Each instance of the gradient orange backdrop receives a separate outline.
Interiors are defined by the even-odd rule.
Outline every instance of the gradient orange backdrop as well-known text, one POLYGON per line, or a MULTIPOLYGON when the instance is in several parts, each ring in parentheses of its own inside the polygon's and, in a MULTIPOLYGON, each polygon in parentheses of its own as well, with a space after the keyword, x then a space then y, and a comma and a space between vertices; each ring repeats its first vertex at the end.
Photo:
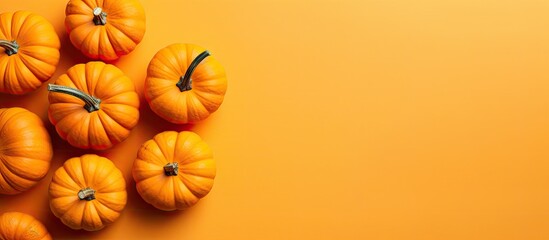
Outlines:
MULTIPOLYGON (((63 142, 48 123, 56 154, 49 175, 30 191, 16 196, 0 196, 0 212, 14 210, 29 213, 44 222, 54 237, 60 239, 422 239, 549 239, 549 2, 538 0, 505 1, 499 0, 338 0, 293 1, 289 0, 204 1, 194 0, 142 0, 147 16, 147 29, 144 39, 135 51, 115 62, 136 84, 141 98, 147 64, 157 50, 171 43, 188 42, 205 46, 226 67, 229 83, 226 99, 219 111, 203 122, 185 126, 170 125, 154 115, 143 100, 141 110, 142 118, 127 141, 101 154, 110 158, 123 172, 128 183, 129 202, 126 209, 116 223, 98 232, 71 231, 53 216, 48 207, 47 188, 53 172, 67 159, 85 153, 63 142), (131 175, 131 165, 139 146, 158 132, 169 129, 189 129, 198 133, 211 145, 218 163, 218 172, 212 192, 191 209, 181 212, 162 212, 147 205, 137 194, 131 175)), ((63 73, 71 66, 88 60, 70 44, 63 25, 66 0, 8 0, 1 3, 0 12, 24 9, 41 14, 53 23, 62 41, 62 58, 54 78, 63 73)), ((44 86, 37 91, 21 97, 0 95, 0 107, 23 106, 38 114, 47 122, 47 93, 44 86)))

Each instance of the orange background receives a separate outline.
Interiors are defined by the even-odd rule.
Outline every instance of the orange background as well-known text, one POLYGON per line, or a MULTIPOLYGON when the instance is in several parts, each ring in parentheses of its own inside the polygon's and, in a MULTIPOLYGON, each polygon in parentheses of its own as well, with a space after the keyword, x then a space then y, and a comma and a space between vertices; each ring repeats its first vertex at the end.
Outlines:
MULTIPOLYGON (((219 111, 203 122, 188 126, 173 126, 155 116, 143 100, 140 122, 127 141, 102 154, 112 159, 125 175, 128 185, 129 202, 119 221, 99 232, 71 231, 51 214, 47 200, 47 188, 53 172, 67 159, 85 153, 63 142, 48 123, 55 149, 52 167, 47 177, 31 190, 20 195, 0 197, 0 211, 14 210, 29 213, 44 222, 54 237, 61 239, 433 239, 549 239, 549 2, 538 0, 505 1, 497 0, 338 0, 274 0, 216 1, 142 0, 147 16, 147 29, 144 39, 135 51, 115 62, 135 83, 141 97, 147 64, 157 50, 171 43, 188 42, 205 46, 226 67, 229 83, 226 99, 219 111), (131 175, 131 165, 139 146, 158 132, 169 129, 189 129, 198 133, 211 145, 218 163, 218 172, 212 192, 191 209, 181 212, 162 212, 146 204, 137 194, 131 175)), ((70 44, 63 25, 66 0, 7 0, 0 5, 0 12, 24 9, 39 13, 52 22, 62 41, 62 58, 54 78, 63 73, 71 66, 88 60, 70 44)), ((47 93, 44 86, 37 91, 21 97, 0 95, 0 107, 24 106, 47 120, 47 93)))

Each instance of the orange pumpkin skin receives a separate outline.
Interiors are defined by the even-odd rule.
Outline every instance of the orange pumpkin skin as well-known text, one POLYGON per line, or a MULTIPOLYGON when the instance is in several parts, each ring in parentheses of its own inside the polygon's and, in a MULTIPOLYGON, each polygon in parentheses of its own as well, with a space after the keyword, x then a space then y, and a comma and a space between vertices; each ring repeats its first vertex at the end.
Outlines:
POLYGON ((195 133, 187 131, 179 132, 171 131, 167 131, 158 134, 152 139, 145 142, 139 150, 138 154, 133 166, 132 172, 136 185, 137 191, 146 202, 163 211, 182 210, 192 206, 209 193, 213 186, 214 180, 216 173, 216 167, 212 152, 208 145, 195 133))
POLYGON ((65 162, 63 166, 56 170, 52 179, 49 189, 50 208, 55 216, 61 219, 63 223, 72 229, 83 229, 89 231, 97 231, 112 223, 119 217, 127 202, 126 184, 121 172, 109 159, 92 154, 87 154, 80 157, 71 158, 65 162))
POLYGON ((225 72, 223 67, 216 59, 211 56, 204 57, 205 49, 196 45, 188 44, 173 44, 159 51, 152 59, 147 70, 147 77, 145 81, 144 92, 146 98, 151 108, 157 115, 170 122, 178 124, 183 124, 195 122, 205 119, 212 113, 216 111, 222 103, 227 89, 227 81, 225 72), (197 63, 196 68, 193 68, 193 63, 197 63))
POLYGON ((89 62, 85 64, 78 64, 70 68, 67 73, 61 76, 52 84, 48 85, 50 106, 48 113, 50 121, 54 124, 59 135, 73 146, 84 149, 104 150, 110 148, 128 137, 132 128, 138 123, 139 115, 139 99, 132 81, 127 77, 116 66, 99 62, 89 62), (68 93, 55 91, 63 91, 67 88, 75 89, 100 102, 96 104, 89 103, 80 97, 73 96, 68 93))
POLYGON ((143 38, 145 31, 145 14, 142 5, 136 0, 70 0, 67 5, 65 12, 66 16, 65 21, 65 25, 71 41, 73 45, 89 58, 110 61, 117 59, 121 56, 129 53, 134 50, 137 45, 143 38))
POLYGON ((54 74, 60 58, 60 41, 53 27, 46 19, 39 15, 26 11, 18 11, 14 13, 9 12, 0 14, 0 92, 4 93, 20 95, 33 91, 39 87, 54 74))
POLYGON ((49 240, 53 239, 43 224, 32 216, 30 215, 18 212, 7 212, 0 215, 0 240, 49 240))
POLYGON ((29 189, 33 186, 46 175, 49 169, 53 153, 50 137, 41 119, 35 114, 23 108, 14 107, 0 109, 0 194, 12 195, 20 193, 29 189))

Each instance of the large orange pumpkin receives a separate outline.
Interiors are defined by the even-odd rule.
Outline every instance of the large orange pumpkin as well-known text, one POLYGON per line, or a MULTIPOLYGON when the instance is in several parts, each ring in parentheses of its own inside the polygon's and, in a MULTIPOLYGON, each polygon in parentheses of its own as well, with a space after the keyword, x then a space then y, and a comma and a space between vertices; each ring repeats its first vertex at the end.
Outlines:
POLYGON ((40 118, 35 114, 25 109, 16 107, 14 108, 6 108, 0 109, 0 194, 17 194, 27 190, 33 186, 46 175, 50 167, 50 163, 53 153, 50 137, 40 118))
POLYGON ((159 116, 168 121, 173 123, 182 124, 199 121, 205 119, 212 113, 217 110, 223 101, 227 86, 227 81, 224 69, 220 63, 214 58, 204 48, 190 44, 173 44, 159 51, 152 59, 148 67, 144 90, 146 98, 152 110, 159 116))
POLYGON ((14 13, 9 12, 0 14, 0 47, 5 50, 0 52, 0 92, 12 94, 22 94, 30 92, 41 86, 43 82, 49 79, 54 73, 58 64, 60 56, 59 50, 60 46, 60 41, 52 25, 43 17, 27 11, 18 11, 14 13))
POLYGON ((139 100, 132 81, 127 77, 116 66, 99 62, 89 62, 85 64, 78 64, 70 68, 67 73, 59 77, 54 84, 48 84, 50 106, 48 111, 50 120, 55 126, 60 136, 74 146, 79 148, 100 150, 107 149, 124 140, 128 137, 132 128, 137 124, 139 117, 139 100))
POLYGON ((216 167, 212 152, 208 145, 195 133, 187 131, 179 132, 171 131, 167 131, 158 134, 152 139, 145 142, 139 150, 132 171, 138 193, 148 203, 159 209, 166 211, 185 209, 193 205, 209 193, 213 186, 214 180, 216 173, 216 167))
POLYGON ((95 231, 101 229, 115 221, 120 215, 126 204, 127 199, 126 186, 125 181, 120 171, 109 159, 91 154, 87 154, 80 157, 71 158, 65 162, 63 166, 56 170, 49 188, 50 207, 55 216, 61 219, 64 224, 73 229, 83 229, 89 231, 95 231))
POLYGON ((67 3, 65 14, 66 14, 65 23, 72 44, 88 57, 108 61, 114 60, 123 55, 130 53, 143 38, 145 31, 145 15, 144 10, 138 0, 71 0, 67 3))
POLYGON ((0 239, 5 240, 50 240, 53 239, 43 224, 32 216, 24 213, 16 212, 7 212, 0 215, 0 239))

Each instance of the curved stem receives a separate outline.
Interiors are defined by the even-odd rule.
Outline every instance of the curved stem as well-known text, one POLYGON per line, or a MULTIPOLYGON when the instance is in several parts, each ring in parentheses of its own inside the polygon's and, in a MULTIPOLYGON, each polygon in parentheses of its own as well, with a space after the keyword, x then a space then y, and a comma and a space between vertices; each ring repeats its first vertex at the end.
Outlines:
POLYGON ((0 47, 2 47, 5 49, 5 53, 9 56, 10 56, 17 53, 19 48, 19 46, 15 40, 11 41, 3 40, 0 39, 0 47))
POLYGON ((96 111, 100 109, 100 106, 101 100, 97 98, 83 92, 77 89, 59 85, 52 84, 48 84, 48 91, 62 93, 77 97, 85 102, 84 108, 89 112, 91 112, 96 111))
POLYGON ((180 79, 176 85, 180 90, 181 92, 191 90, 192 88, 192 81, 191 76, 194 71, 199 64, 207 57, 211 55, 208 51, 204 51, 195 58, 191 63, 187 69, 184 75, 180 77, 180 79))
POLYGON ((178 174, 178 163, 176 162, 171 162, 173 163, 169 163, 164 166, 164 172, 166 176, 177 176, 178 174))
POLYGON ((85 188, 80 190, 77 195, 80 200, 85 200, 90 201, 95 199, 95 190, 89 187, 87 187, 85 188))
POLYGON ((94 16, 93 21, 95 25, 104 25, 107 23, 106 16, 107 18, 107 13, 103 12, 101 7, 95 7, 93 11, 94 16))

